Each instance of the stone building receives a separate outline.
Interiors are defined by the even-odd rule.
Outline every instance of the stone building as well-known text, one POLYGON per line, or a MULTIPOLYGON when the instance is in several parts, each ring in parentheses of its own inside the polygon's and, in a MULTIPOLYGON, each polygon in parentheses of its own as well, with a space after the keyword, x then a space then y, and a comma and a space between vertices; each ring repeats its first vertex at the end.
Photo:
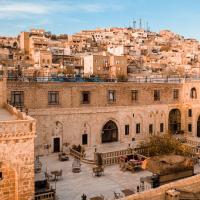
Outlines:
POLYGON ((125 76, 126 78, 127 74, 127 58, 124 56, 118 56, 100 55, 88 55, 84 57, 84 74, 87 75, 97 75, 101 77, 106 77, 115 78, 121 75, 125 76))
POLYGON ((80 144, 88 146, 100 145, 104 143, 115 142, 120 142, 129 143, 133 140, 139 140, 147 138, 149 135, 162 134, 169 132, 173 134, 182 133, 191 137, 200 137, 200 90, 199 81, 186 81, 183 79, 173 83, 168 82, 158 83, 134 83, 130 82, 122 83, 60 83, 51 82, 47 83, 28 82, 8 82, 8 100, 15 106, 21 105, 29 110, 27 112, 37 120, 37 124, 36 153, 43 154, 50 152, 54 152, 61 151, 64 144, 80 144), (44 149, 48 145, 49 149, 44 149))
POLYGON ((35 129, 36 125, 34 120, 30 117, 20 112, 14 108, 6 104, 6 81, 1 79, 0 82, 0 200, 32 200, 34 197, 34 149, 35 129))

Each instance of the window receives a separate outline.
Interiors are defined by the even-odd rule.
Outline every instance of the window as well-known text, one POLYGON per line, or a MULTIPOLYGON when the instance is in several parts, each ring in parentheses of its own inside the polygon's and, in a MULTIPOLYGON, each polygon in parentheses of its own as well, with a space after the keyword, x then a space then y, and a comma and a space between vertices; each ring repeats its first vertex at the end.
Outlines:
POLYGON ((196 99, 197 97, 197 93, 196 88, 192 88, 190 92, 190 96, 192 99, 196 99))
POLYGON ((23 106, 24 104, 24 92, 22 91, 11 91, 11 105, 18 107, 19 106, 23 106))
POLYGON ((90 92, 86 91, 83 91, 82 94, 82 104, 89 104, 90 102, 90 92))
POLYGON ((154 101, 160 101, 160 90, 154 90, 154 101))
POLYGON ((82 145, 87 145, 88 141, 88 135, 87 134, 83 134, 82 137, 82 145))
POLYGON ((188 131, 191 132, 192 132, 192 124, 188 124, 188 131))
POLYGON ((0 180, 3 180, 3 175, 1 171, 0 174, 0 180))
POLYGON ((132 90, 132 101, 138 101, 138 90, 132 90))
POLYGON ((58 105, 59 103, 59 92, 57 91, 52 91, 48 92, 48 104, 51 105, 58 105))
POLYGON ((164 131, 164 123, 160 123, 160 132, 163 133, 164 131))
POLYGON ((153 124, 149 124, 149 134, 153 134, 153 124))
POLYGON ((115 102, 116 100, 116 91, 114 90, 109 90, 108 93, 108 101, 111 102, 115 102))
POLYGON ((188 109, 188 117, 192 117, 192 109, 188 109))
POLYGON ((137 123, 136 126, 136 134, 139 134, 140 132, 140 123, 137 123))
POLYGON ((129 135, 129 125, 125 125, 125 135, 129 135))
POLYGON ((178 89, 174 89, 173 92, 173 99, 175 100, 179 99, 179 90, 178 89))

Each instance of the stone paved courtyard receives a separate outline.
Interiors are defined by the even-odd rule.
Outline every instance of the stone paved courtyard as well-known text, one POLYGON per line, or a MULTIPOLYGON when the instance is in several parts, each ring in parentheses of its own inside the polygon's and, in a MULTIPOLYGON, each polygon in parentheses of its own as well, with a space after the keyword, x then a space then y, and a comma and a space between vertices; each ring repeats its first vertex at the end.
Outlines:
MULTIPOLYGON (((69 161, 62 162, 58 160, 58 156, 55 154, 39 158, 43 164, 43 172, 47 170, 49 172, 54 170, 58 170, 63 169, 63 178, 56 183, 56 187, 57 195, 60 200, 81 200, 81 196, 84 192, 88 197, 88 199, 95 196, 104 195, 105 199, 114 199, 114 192, 119 192, 122 194, 121 190, 126 189, 136 190, 136 188, 139 183, 140 177, 146 176, 152 174, 147 171, 142 171, 134 173, 128 172, 124 172, 120 171, 119 166, 117 165, 106 167, 105 170, 104 175, 100 177, 96 177, 92 176, 92 166, 82 163, 81 168, 81 173, 72 173, 72 165, 73 159, 71 156, 69 161)), ((55 183, 51 182, 52 187, 55 188, 55 183)))
MULTIPOLYGON (((110 200, 114 199, 114 192, 121 193, 123 196, 122 190, 127 189, 136 191, 137 185, 139 185, 140 177, 143 177, 151 175, 151 173, 147 171, 139 171, 134 173, 128 172, 123 172, 119 170, 119 165, 115 165, 106 167, 105 170, 104 175, 100 177, 96 177, 92 176, 92 166, 87 164, 81 163, 81 173, 73 173, 72 170, 73 157, 70 157, 70 160, 62 162, 58 160, 58 154, 50 154, 52 155, 40 157, 43 165, 43 169, 41 170, 44 172, 40 174, 36 174, 36 178, 42 174, 46 171, 50 173, 51 171, 63 169, 63 174, 62 179, 57 182, 51 182, 51 186, 56 189, 57 195, 59 200, 81 200, 81 196, 84 192, 87 196, 88 200, 93 197, 103 195, 105 198, 105 200, 110 200)), ((200 168, 197 164, 195 167, 195 173, 200 173, 200 168)))

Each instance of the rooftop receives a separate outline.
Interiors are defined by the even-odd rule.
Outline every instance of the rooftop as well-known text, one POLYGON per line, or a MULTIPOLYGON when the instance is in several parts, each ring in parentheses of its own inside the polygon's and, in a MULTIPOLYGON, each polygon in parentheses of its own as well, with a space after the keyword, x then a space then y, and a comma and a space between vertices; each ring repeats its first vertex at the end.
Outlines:
POLYGON ((0 121, 4 121, 17 120, 17 116, 15 115, 10 114, 5 108, 0 108, 0 121))

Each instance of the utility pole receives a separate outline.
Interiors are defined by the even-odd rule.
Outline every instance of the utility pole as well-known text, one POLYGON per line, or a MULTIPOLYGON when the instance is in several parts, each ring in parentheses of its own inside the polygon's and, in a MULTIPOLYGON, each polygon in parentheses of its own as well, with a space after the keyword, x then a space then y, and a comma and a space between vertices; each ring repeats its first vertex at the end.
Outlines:
POLYGON ((142 29, 142 19, 140 17, 139 22, 139 29, 142 29))
POLYGON ((149 27, 148 20, 146 23, 146 31, 148 32, 149 27))
POLYGON ((136 29, 136 20, 133 19, 133 29, 136 29))

